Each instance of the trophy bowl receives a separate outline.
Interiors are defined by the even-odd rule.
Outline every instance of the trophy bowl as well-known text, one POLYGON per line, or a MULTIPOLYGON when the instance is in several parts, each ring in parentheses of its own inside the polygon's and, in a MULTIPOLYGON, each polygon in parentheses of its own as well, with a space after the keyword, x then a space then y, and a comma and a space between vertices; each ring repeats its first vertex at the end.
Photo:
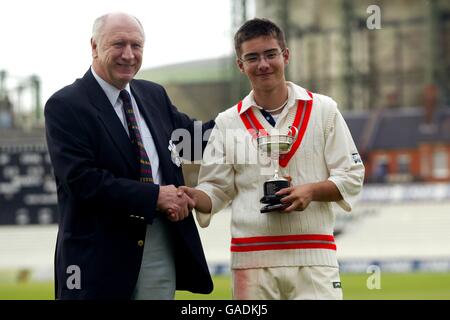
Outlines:
POLYGON ((258 147, 264 154, 268 156, 274 164, 275 170, 274 175, 272 178, 265 182, 263 187, 264 195, 260 200, 260 202, 266 204, 259 212, 263 213, 282 210, 289 205, 281 203, 282 196, 276 195, 275 193, 284 188, 289 187, 290 183, 286 178, 278 176, 278 162, 280 156, 289 152, 297 136, 297 128, 290 126, 288 134, 261 135, 257 137, 257 143, 258 147))
POLYGON ((279 155, 288 153, 290 150, 294 140, 293 136, 278 134, 280 135, 273 135, 261 136, 257 138, 258 148, 270 158, 275 157, 279 158, 279 155))

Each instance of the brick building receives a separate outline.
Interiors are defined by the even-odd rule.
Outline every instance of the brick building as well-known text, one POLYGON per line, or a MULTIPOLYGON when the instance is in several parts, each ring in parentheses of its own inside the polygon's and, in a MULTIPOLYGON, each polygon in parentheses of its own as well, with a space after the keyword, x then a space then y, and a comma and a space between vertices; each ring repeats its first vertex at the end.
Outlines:
POLYGON ((344 116, 352 133, 359 150, 363 156, 366 169, 366 182, 373 182, 450 182, 450 108, 445 107, 434 110, 430 118, 427 110, 423 108, 410 108, 380 109, 375 112, 346 112, 344 116))

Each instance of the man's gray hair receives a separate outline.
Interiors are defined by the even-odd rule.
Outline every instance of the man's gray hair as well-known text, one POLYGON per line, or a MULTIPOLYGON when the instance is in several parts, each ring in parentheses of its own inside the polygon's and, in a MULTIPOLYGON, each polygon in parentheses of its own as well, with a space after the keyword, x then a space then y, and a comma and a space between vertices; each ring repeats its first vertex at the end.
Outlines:
POLYGON ((100 38, 100 33, 106 19, 107 15, 106 14, 97 18, 94 22, 92 32, 92 38, 97 42, 99 42, 100 38))
MULTIPOLYGON (((106 14, 97 18, 94 22, 92 32, 92 37, 97 43, 100 41, 101 37, 101 32, 104 25, 107 19, 110 14, 106 14)), ((137 21, 141 29, 143 36, 145 40, 145 37, 144 29, 140 21, 135 16, 129 15, 132 17, 137 21)))

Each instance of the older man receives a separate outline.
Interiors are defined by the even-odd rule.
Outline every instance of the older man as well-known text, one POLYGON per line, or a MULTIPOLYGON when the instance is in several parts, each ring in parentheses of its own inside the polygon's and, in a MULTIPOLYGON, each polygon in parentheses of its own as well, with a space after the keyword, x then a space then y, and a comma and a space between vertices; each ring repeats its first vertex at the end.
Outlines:
MULTIPOLYGON (((194 121, 178 111, 171 103, 163 87, 152 82, 132 79, 141 67, 145 37, 143 27, 135 17, 122 13, 103 15, 94 22, 92 41, 92 66, 81 79, 55 93, 46 103, 45 112, 48 146, 56 179, 60 217, 55 258, 55 290, 57 299, 172 299, 176 289, 205 293, 212 292, 212 283, 194 220, 188 212, 195 202, 185 194, 178 192, 175 186, 184 185, 181 168, 174 164, 168 147, 172 131, 181 128, 193 132, 194 121)), ((203 126, 204 131, 215 124, 211 122, 203 126)))

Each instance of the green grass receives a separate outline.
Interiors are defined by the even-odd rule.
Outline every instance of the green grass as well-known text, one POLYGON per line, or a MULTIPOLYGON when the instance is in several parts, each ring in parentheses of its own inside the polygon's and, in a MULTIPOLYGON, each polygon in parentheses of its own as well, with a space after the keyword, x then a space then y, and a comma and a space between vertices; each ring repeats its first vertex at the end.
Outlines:
POLYGON ((214 291, 210 294, 195 294, 185 291, 177 291, 175 299, 180 300, 231 300, 231 276, 215 276, 213 277, 214 287, 214 291))
POLYGON ((433 299, 440 300, 446 300, 450 299, 450 273, 395 273, 387 274, 381 273, 380 289, 375 289, 369 290, 366 285, 369 274, 343 274, 341 278, 345 300, 364 300, 368 299, 375 300, 386 300, 397 299, 406 300, 414 299, 423 300, 433 299))
MULTIPOLYGON (((438 299, 450 300, 450 273, 411 273, 407 274, 397 273, 383 273, 381 276, 381 288, 377 289, 369 290, 366 285, 369 274, 342 274, 341 277, 344 294, 344 298, 348 300, 364 299, 383 300, 400 299, 404 300, 415 299, 421 300, 434 299, 438 299)), ((32 283, 0 283, 0 300, 8 299, 13 300, 42 300, 53 299, 53 283, 32 283)), ((231 288, 229 276, 214 276, 215 289, 212 294, 208 295, 193 294, 188 292, 177 292, 176 299, 181 300, 226 300, 231 299, 231 288)))
POLYGON ((32 282, 30 283, 12 283, 0 284, 0 300, 50 300, 54 299, 53 287, 53 283, 43 282, 32 282))

